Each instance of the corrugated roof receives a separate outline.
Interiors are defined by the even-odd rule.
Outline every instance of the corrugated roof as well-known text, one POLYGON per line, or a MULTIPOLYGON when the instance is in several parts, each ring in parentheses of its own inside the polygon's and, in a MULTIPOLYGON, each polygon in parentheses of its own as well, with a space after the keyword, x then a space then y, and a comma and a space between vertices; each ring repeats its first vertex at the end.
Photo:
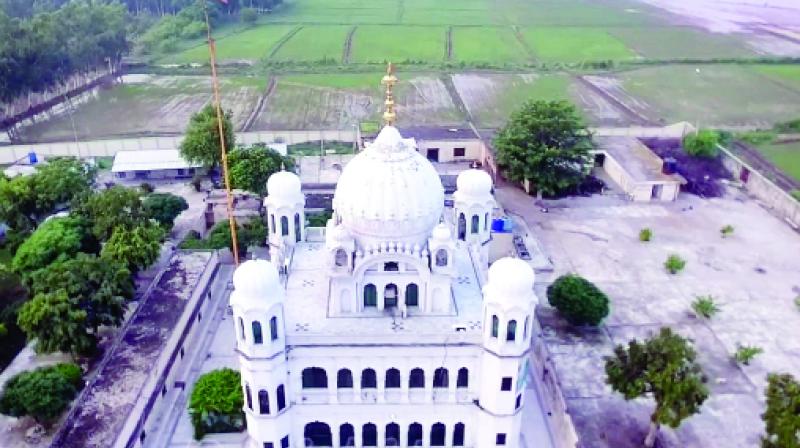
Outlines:
POLYGON ((184 169, 201 167, 201 164, 192 164, 185 160, 177 149, 165 149, 163 150, 144 150, 122 151, 118 152, 115 156, 112 168, 112 172, 146 171, 160 170, 184 169))

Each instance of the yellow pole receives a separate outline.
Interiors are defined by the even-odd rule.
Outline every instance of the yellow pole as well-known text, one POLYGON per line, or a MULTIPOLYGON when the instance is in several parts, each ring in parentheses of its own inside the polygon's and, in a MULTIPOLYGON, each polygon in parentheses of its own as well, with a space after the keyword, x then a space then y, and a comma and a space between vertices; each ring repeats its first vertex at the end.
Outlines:
POLYGON ((212 76, 212 81, 213 91, 221 150, 221 160, 223 172, 226 195, 226 203, 232 242, 232 251, 234 258, 235 266, 239 265, 238 245, 235 219, 233 213, 233 201, 230 186, 225 137, 218 81, 216 67, 216 53, 215 42, 212 37, 207 5, 204 0, 204 10, 207 29, 207 33, 210 55, 210 61, 212 76))

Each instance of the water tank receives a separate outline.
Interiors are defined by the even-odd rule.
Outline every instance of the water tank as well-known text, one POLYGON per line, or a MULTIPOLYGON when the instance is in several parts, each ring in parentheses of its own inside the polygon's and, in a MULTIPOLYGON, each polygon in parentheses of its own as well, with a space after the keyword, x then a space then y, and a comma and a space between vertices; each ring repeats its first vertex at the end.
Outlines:
POLYGON ((504 230, 504 223, 502 218, 496 218, 492 220, 491 229, 492 232, 503 232, 504 230))
POLYGON ((669 175, 676 174, 678 170, 678 163, 676 159, 671 157, 668 157, 663 160, 663 165, 662 170, 663 174, 669 175))
POLYGON ((503 219, 503 231, 506 232, 511 232, 513 229, 513 222, 510 218, 506 217, 504 218, 503 219))
POLYGON ((32 165, 38 163, 38 159, 36 153, 34 152, 30 152, 28 153, 29 163, 32 165))

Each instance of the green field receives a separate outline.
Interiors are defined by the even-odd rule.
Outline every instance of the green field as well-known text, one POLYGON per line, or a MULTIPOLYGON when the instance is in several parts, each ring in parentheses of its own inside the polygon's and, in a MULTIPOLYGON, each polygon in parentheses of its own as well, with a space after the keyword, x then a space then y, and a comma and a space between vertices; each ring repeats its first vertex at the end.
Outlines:
POLYGON ((400 62, 407 61, 443 61, 445 56, 445 47, 446 29, 442 27, 412 26, 387 26, 365 25, 357 28, 352 45, 351 54, 351 62, 384 63, 388 61, 400 62))
POLYGON ((800 183, 800 142, 784 143, 775 143, 759 146, 759 151, 771 162, 785 173, 800 183))
POLYGON ((763 74, 770 78, 787 85, 795 89, 800 90, 800 65, 760 65, 755 68, 758 72, 763 74))
POLYGON ((537 60, 548 62, 570 62, 616 60, 625 60, 634 58, 635 54, 619 40, 603 30, 595 28, 549 27, 539 27, 535 28, 527 28, 521 31, 525 42, 532 49, 537 60))
MULTIPOLYGON (((217 40, 217 57, 220 62, 243 60, 255 60, 265 57, 276 44, 294 28, 294 26, 284 25, 265 25, 225 37, 217 40)), ((175 55, 163 58, 160 62, 181 64, 192 63, 207 63, 209 58, 208 46, 202 45, 184 51, 175 55)))
POLYGON ((657 59, 689 59, 752 57, 756 54, 743 43, 739 38, 727 35, 714 34, 687 27, 673 27, 655 26, 653 27, 628 27, 611 29, 610 33, 621 40, 624 44, 643 57, 657 59))
POLYGON ((305 26, 285 43, 280 48, 272 59, 278 61, 315 61, 330 60, 338 62, 342 61, 345 40, 352 26, 330 25, 305 26))
POLYGON ((516 63, 525 62, 531 59, 523 46, 517 39, 513 30, 509 27, 498 28, 480 27, 453 28, 453 60, 477 63, 516 63))

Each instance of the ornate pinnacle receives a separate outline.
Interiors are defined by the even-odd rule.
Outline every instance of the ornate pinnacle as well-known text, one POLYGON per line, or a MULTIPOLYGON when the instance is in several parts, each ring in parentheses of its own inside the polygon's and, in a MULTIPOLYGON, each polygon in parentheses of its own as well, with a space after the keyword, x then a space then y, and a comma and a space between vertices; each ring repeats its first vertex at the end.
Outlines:
POLYGON ((386 74, 382 79, 381 84, 386 87, 385 111, 383 114, 384 124, 387 126, 393 126, 396 120, 395 103, 393 96, 393 89, 398 80, 394 73, 394 65, 389 62, 386 74))

